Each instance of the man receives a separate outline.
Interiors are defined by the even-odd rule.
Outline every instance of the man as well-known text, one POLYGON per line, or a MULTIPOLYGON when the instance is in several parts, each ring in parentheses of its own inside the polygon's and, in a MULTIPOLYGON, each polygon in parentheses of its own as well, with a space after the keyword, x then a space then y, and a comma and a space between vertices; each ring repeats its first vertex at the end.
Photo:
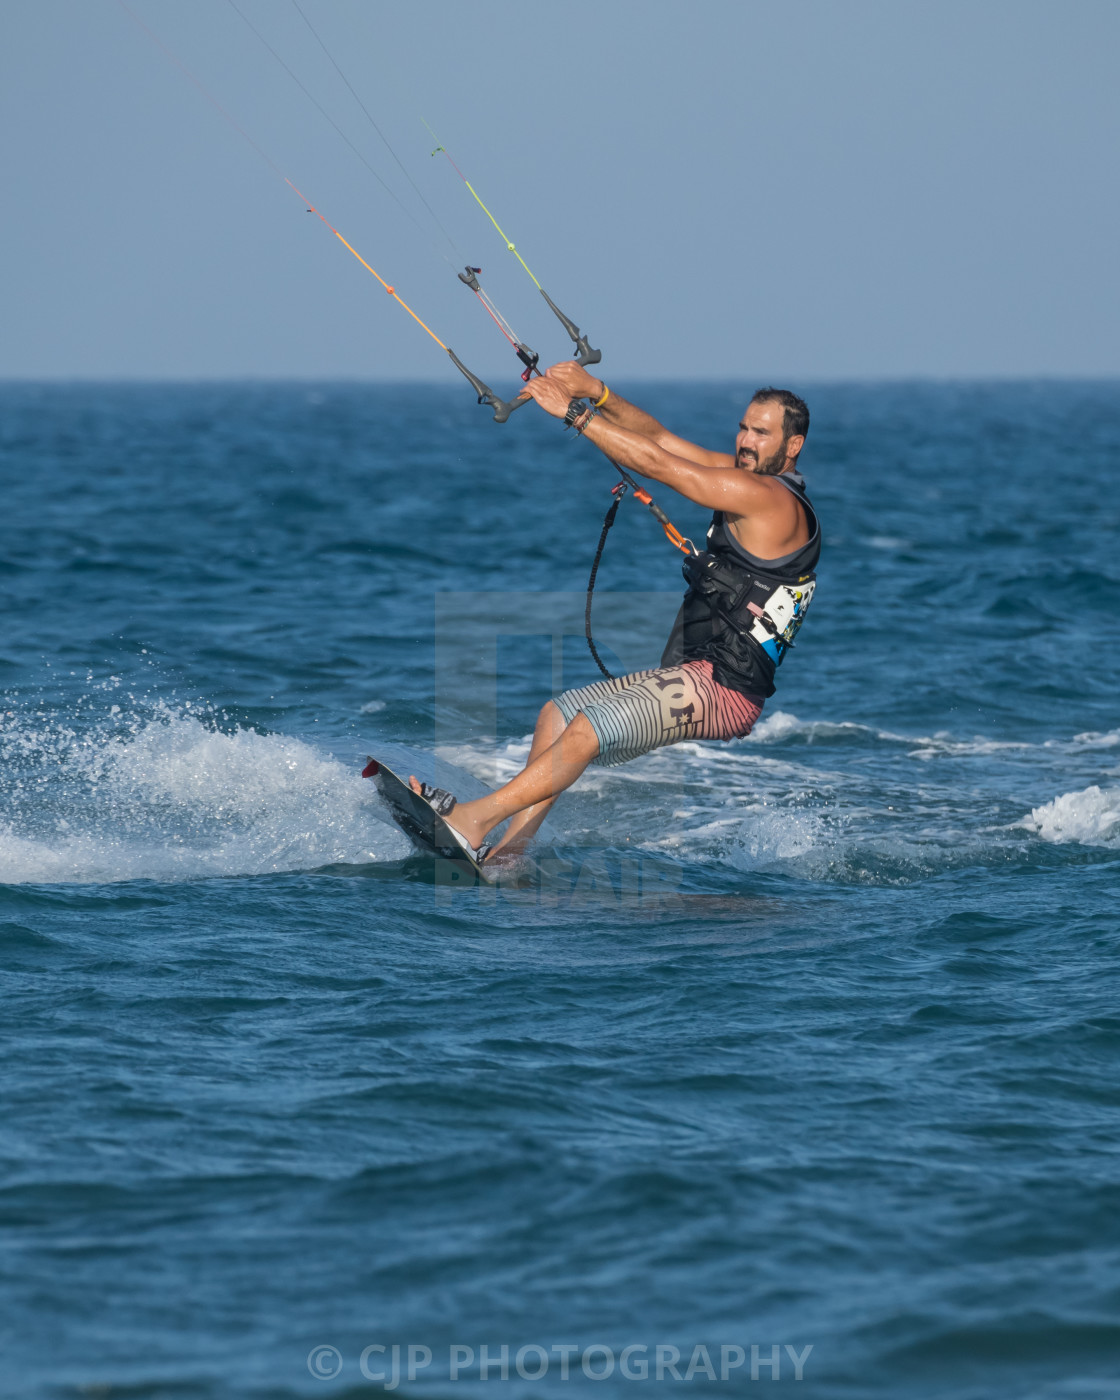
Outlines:
POLYGON ((525 392, 546 412, 571 424, 611 459, 714 511, 705 551, 689 557, 684 568, 690 585, 659 668, 565 692, 542 708, 523 773, 485 798, 462 803, 411 778, 412 789, 424 796, 480 860, 523 850, 557 797, 578 778, 591 761, 610 766, 680 740, 737 738, 749 734, 774 686, 774 673, 799 626, 814 590, 821 531, 796 468, 810 422, 806 404, 790 391, 768 388, 757 391, 739 425, 734 454, 710 451, 677 437, 573 362, 564 362, 527 384, 525 392), (512 817, 504 838, 491 850, 483 841, 494 826, 512 817))

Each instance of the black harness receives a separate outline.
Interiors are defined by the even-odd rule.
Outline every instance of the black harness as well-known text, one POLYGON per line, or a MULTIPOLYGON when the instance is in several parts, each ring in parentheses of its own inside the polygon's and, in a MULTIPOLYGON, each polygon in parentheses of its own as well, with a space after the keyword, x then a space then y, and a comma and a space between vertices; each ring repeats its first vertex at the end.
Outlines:
POLYGON ((798 550, 777 560, 762 560, 746 551, 731 534, 721 512, 716 512, 708 532, 706 550, 684 560, 683 571, 688 588, 661 661, 663 667, 701 659, 712 661, 715 681, 731 689, 759 698, 773 695, 775 673, 795 637, 813 595, 820 550, 820 527, 799 474, 785 473, 776 478, 797 496, 807 514, 811 539, 798 550))

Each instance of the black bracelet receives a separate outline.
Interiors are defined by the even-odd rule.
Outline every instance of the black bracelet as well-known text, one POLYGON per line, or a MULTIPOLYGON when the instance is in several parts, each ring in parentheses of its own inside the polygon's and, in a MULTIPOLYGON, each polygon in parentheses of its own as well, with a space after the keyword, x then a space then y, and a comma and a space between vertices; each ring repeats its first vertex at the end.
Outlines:
POLYGON ((566 429, 571 427, 583 411, 585 406, 584 401, 578 398, 571 399, 563 421, 566 429))

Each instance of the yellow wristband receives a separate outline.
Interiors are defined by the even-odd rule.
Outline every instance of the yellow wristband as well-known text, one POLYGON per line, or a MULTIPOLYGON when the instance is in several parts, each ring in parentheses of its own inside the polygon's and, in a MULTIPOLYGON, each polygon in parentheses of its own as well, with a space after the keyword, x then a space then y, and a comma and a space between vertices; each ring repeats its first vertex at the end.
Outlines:
POLYGON ((609 387, 604 384, 603 394, 594 404, 595 409, 601 408, 606 402, 610 393, 609 387))

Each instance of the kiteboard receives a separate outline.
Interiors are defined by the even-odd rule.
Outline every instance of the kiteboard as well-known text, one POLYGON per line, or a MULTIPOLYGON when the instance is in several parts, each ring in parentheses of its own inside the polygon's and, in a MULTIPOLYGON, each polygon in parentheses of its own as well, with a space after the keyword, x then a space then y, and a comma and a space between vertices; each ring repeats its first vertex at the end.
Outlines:
POLYGON ((465 846, 460 843, 444 819, 399 776, 383 763, 370 756, 361 776, 373 779, 395 822, 423 853, 462 863, 471 869, 476 876, 486 879, 482 866, 465 846))

